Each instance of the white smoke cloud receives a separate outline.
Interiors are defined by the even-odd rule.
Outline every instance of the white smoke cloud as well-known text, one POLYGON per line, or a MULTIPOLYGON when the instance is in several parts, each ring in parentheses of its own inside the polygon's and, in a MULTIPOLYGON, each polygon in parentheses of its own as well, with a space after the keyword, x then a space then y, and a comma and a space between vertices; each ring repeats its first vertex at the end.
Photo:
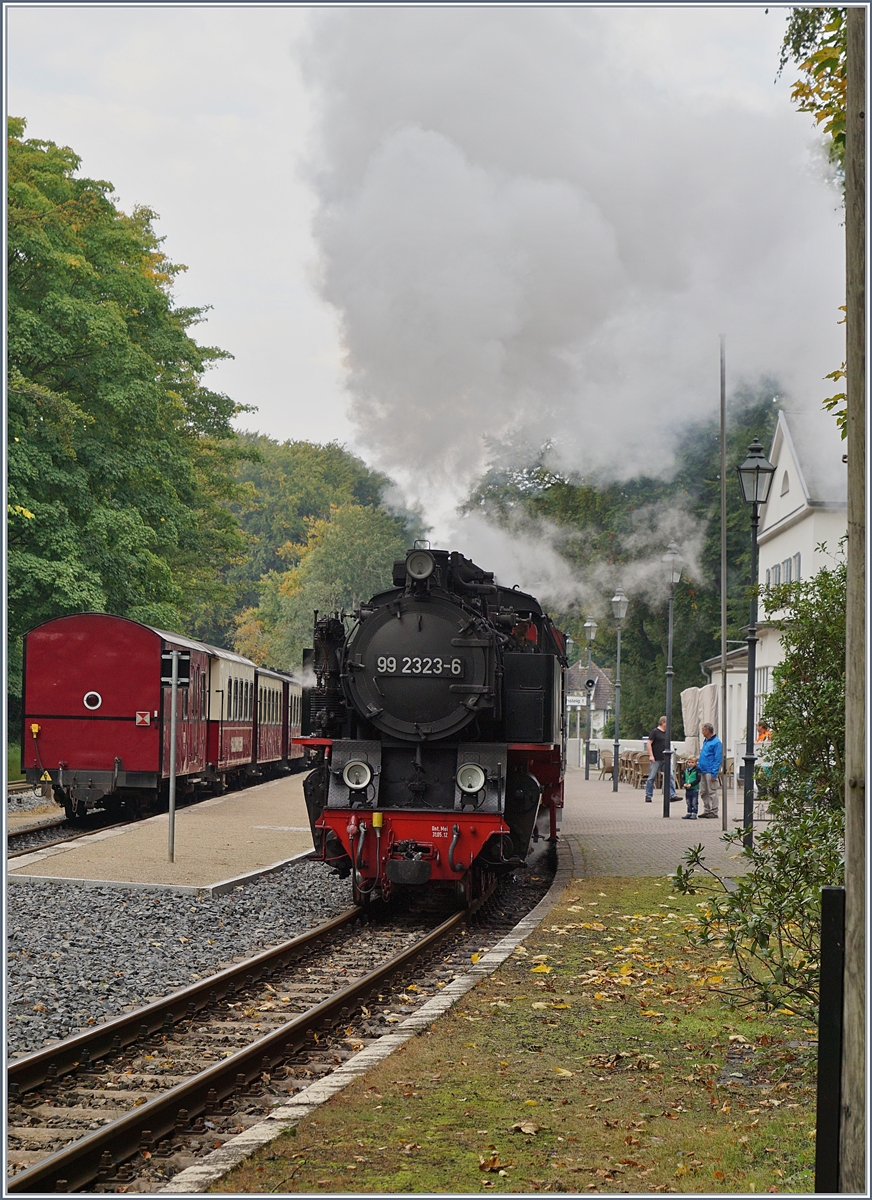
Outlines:
MULTIPOLYGON (((670 472, 678 432, 718 411, 718 334, 726 334, 730 377, 776 376, 796 407, 815 407, 827 390, 821 378, 844 357, 837 310, 843 295, 843 252, 837 189, 825 177, 810 125, 789 103, 786 84, 771 88, 781 31, 757 9, 657 9, 409 7, 329 9, 314 19, 304 64, 319 111, 311 174, 320 202, 315 225, 321 290, 341 317, 353 417, 366 455, 397 479, 411 505, 423 508, 436 537, 484 535, 483 523, 456 522, 456 505, 486 465, 493 440, 553 444, 554 461, 564 469, 615 479, 670 472), (767 44, 754 60, 755 37, 767 44)), ((533 538, 543 579, 567 573, 563 560, 551 562, 539 536, 533 538)))
POLYGON ((473 512, 450 524, 445 544, 493 571, 500 585, 515 586, 536 596, 545 606, 565 612, 576 611, 599 617, 609 614, 608 600, 620 586, 628 596, 656 605, 668 600, 669 586, 663 557, 665 548, 674 540, 680 551, 683 578, 702 579, 701 557, 705 528, 679 500, 668 503, 642 505, 633 515, 630 530, 615 537, 615 551, 622 561, 613 563, 584 553, 585 532, 524 512, 510 512, 498 525, 483 513, 473 512))

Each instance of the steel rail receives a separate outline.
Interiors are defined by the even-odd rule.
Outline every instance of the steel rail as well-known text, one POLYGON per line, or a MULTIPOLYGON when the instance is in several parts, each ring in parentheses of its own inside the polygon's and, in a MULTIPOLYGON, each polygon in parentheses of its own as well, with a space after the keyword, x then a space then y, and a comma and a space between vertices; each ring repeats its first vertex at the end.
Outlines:
POLYGON ((83 1051, 88 1051, 89 1062, 118 1052, 126 1046, 152 1034, 168 1030, 177 1021, 191 1016, 239 989, 240 984, 256 981, 272 969, 282 969, 284 960, 363 916, 361 908, 353 908, 306 932, 169 995, 25 1057, 7 1062, 7 1096, 26 1092, 73 1071, 81 1064, 83 1051))
MULTIPOLYGON (((97 826, 89 830, 83 830, 52 842, 41 843, 29 848, 19 850, 7 851, 7 860, 72 842, 96 833, 104 833, 110 830, 126 827, 132 823, 128 821, 123 821, 108 825, 97 826)), ((29 826, 7 831, 7 847, 15 838, 39 831, 53 828, 66 822, 69 818, 62 816, 34 826, 29 826)))
POLYGON ((64 815, 58 815, 58 816, 46 819, 41 822, 35 824, 13 828, 7 828, 7 843, 18 837, 48 829, 50 829, 66 822, 68 818, 64 815))
POLYGON ((368 974, 237 1053, 71 1145, 7 1181, 9 1194, 75 1191, 96 1180, 108 1154, 112 1156, 113 1166, 136 1153, 146 1133, 153 1143, 175 1131, 182 1109, 190 1117, 200 1114, 293 1053, 303 1044, 315 1026, 330 1021, 374 990, 384 980, 433 945, 469 916, 466 910, 454 914, 415 944, 368 974))

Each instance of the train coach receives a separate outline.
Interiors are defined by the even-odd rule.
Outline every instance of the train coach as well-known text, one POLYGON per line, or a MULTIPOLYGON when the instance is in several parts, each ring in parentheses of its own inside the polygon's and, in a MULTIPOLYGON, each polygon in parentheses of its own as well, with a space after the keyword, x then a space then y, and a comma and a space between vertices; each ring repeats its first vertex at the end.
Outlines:
POLYGON ((29 783, 51 783, 55 799, 73 819, 97 808, 136 816, 155 809, 167 798, 170 766, 171 668, 173 651, 180 655, 176 722, 176 776, 179 795, 217 794, 251 780, 303 766, 306 750, 299 744, 301 687, 290 675, 262 668, 241 655, 120 617, 95 612, 56 618, 26 633, 24 641, 22 767, 29 783))
POLYGON ((354 900, 361 905, 405 887, 452 889, 462 903, 477 900, 492 887, 498 875, 522 863, 534 838, 546 837, 555 854, 563 800, 566 640, 533 596, 495 584, 494 577, 458 553, 416 546, 394 565, 393 588, 374 597, 353 615, 350 629, 338 613, 315 620, 313 647, 303 664, 315 685, 304 690, 304 744, 319 751, 323 762, 303 781, 316 855, 351 879, 354 900))

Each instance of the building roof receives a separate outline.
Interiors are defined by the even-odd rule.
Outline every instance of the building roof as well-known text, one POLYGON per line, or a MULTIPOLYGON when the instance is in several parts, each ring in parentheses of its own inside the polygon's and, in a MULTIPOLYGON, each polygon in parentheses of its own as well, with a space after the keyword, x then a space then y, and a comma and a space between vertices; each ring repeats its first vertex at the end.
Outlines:
POLYGON ((567 676, 567 693, 572 694, 585 694, 585 680, 590 677, 596 679, 596 685, 593 692, 593 700, 592 707, 599 710, 604 710, 614 706, 614 686, 610 671, 593 663, 588 676, 587 663, 581 660, 568 669, 567 676))
POLYGON ((780 410, 768 457, 777 468, 767 504, 762 507, 761 533, 802 507, 826 505, 847 506, 847 474, 843 457, 846 447, 833 417, 822 409, 811 412, 780 410), (790 481, 789 499, 785 504, 782 500, 785 471, 790 481))

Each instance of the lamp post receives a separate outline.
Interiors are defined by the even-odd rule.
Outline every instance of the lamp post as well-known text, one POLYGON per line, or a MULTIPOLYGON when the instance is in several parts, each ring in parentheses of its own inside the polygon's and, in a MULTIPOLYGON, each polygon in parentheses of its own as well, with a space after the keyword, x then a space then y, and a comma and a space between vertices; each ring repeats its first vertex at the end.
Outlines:
POLYGON ((666 674, 666 747, 664 752, 663 769, 663 818, 670 818, 670 811, 673 779, 672 770, 672 752, 671 739, 672 735, 673 677, 674 672, 672 662, 673 640, 674 593, 676 584, 680 581, 683 560, 675 541, 669 543, 666 553, 661 560, 665 565, 670 589, 668 611, 668 648, 666 674))
POLYGON ((617 625, 617 644, 615 686, 615 715, 614 738, 613 771, 613 791, 617 793, 618 787, 619 765, 619 732, 620 710, 620 691, 621 685, 620 676, 621 630, 622 622, 627 615, 629 600, 620 588, 616 592, 611 601, 612 611, 617 625))
POLYGON ((587 675, 585 687, 586 695, 586 717, 585 770, 585 780, 589 780, 589 767, 591 728, 591 705, 593 690, 590 686, 592 659, 592 644, 597 632, 597 624, 591 617, 585 621, 583 628, 588 644, 588 654, 587 675))
POLYGON ((753 843, 753 810, 755 757, 754 748, 756 674, 758 551, 759 506, 767 501, 776 467, 765 457, 761 443, 755 438, 743 463, 736 468, 745 502, 752 505, 751 530, 751 587, 750 618, 747 637, 748 653, 746 750, 744 757, 744 800, 743 823, 745 830, 743 844, 750 848, 753 843))

